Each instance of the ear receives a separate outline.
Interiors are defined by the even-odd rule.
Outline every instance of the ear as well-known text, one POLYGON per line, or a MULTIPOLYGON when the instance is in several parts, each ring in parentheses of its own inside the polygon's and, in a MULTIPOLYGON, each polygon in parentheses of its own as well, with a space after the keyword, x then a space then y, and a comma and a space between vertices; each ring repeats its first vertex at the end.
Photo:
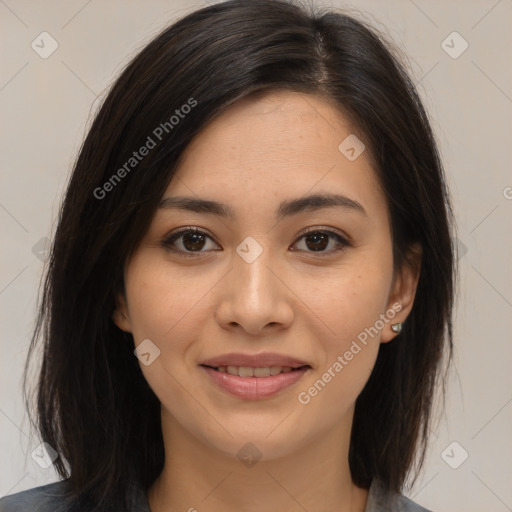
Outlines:
POLYGON ((124 295, 120 293, 116 298, 116 307, 112 315, 112 319, 118 328, 126 332, 131 332, 131 323, 126 302, 124 295))
POLYGON ((397 323, 404 323, 412 309, 419 279, 421 269, 422 255, 422 247, 418 244, 414 244, 408 250, 401 268, 396 272, 390 295, 388 302, 387 311, 391 310, 396 311, 395 316, 386 324, 381 333, 381 343, 385 343, 390 341, 395 338, 398 334, 392 330, 391 326, 397 323), (398 304, 402 307, 397 311, 399 309, 398 304))

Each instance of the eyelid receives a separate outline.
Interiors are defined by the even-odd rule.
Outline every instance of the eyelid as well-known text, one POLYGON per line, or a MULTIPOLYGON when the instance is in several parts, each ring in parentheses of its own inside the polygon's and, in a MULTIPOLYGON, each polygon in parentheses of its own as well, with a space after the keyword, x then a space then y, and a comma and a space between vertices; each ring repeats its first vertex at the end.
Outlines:
POLYGON ((184 226, 180 228, 178 228, 174 231, 173 231, 164 237, 164 241, 166 241, 183 234, 192 232, 203 235, 207 235, 210 238, 217 243, 214 236, 207 230, 203 228, 196 226, 184 226))
POLYGON ((347 243, 352 244, 353 242, 352 238, 346 233, 337 228, 332 227, 328 226, 312 226, 314 227, 307 228, 298 235, 299 238, 311 232, 326 232, 331 234, 335 234, 339 236, 344 239, 347 243))

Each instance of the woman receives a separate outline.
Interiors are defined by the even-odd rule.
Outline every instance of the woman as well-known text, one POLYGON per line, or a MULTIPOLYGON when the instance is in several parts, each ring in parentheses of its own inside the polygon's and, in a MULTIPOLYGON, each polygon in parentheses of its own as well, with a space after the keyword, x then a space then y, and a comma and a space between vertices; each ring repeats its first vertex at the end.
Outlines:
POLYGON ((425 511, 401 494, 406 478, 423 463, 435 389, 445 360, 451 357, 454 272, 451 208, 433 132, 416 90, 392 48, 374 30, 348 16, 330 11, 320 13, 280 0, 232 1, 197 10, 163 31, 131 61, 109 92, 80 150, 62 206, 31 350, 42 343, 44 352, 37 390, 37 425, 63 481, 0 499, 0 510, 131 511, 197 510, 425 511))

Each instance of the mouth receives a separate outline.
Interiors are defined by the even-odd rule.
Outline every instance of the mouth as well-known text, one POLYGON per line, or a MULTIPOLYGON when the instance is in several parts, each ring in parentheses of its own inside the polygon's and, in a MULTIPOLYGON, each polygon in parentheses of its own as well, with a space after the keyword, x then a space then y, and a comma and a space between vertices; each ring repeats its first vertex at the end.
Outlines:
POLYGON ((202 366, 216 371, 220 373, 226 373, 230 375, 237 376, 244 378, 254 377, 257 378, 262 378, 279 375, 284 373, 288 373, 304 369, 308 369, 312 367, 309 365, 304 365, 296 367, 286 366, 255 367, 243 366, 217 366, 201 365, 202 366))
POLYGON ((304 365, 295 367, 285 366, 257 367, 251 367, 221 366, 217 367, 201 364, 200 366, 208 376, 211 383, 213 383, 217 388, 233 397, 245 400, 259 400, 272 397, 287 388, 291 387, 295 384, 311 369, 311 365, 304 365))

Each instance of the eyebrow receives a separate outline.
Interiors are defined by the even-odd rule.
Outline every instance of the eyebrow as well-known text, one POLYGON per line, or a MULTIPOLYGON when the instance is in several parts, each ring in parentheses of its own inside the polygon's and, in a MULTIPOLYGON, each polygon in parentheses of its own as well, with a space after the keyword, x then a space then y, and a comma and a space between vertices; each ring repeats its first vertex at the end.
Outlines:
MULTIPOLYGON (((281 202, 275 213, 277 220, 303 213, 326 208, 331 208, 336 207, 355 212, 367 216, 365 209, 359 202, 341 194, 314 194, 281 202)), ((161 200, 158 206, 159 209, 180 209, 197 213, 203 213, 231 219, 235 216, 233 210, 226 204, 216 201, 194 197, 176 196, 169 196, 161 200)))

